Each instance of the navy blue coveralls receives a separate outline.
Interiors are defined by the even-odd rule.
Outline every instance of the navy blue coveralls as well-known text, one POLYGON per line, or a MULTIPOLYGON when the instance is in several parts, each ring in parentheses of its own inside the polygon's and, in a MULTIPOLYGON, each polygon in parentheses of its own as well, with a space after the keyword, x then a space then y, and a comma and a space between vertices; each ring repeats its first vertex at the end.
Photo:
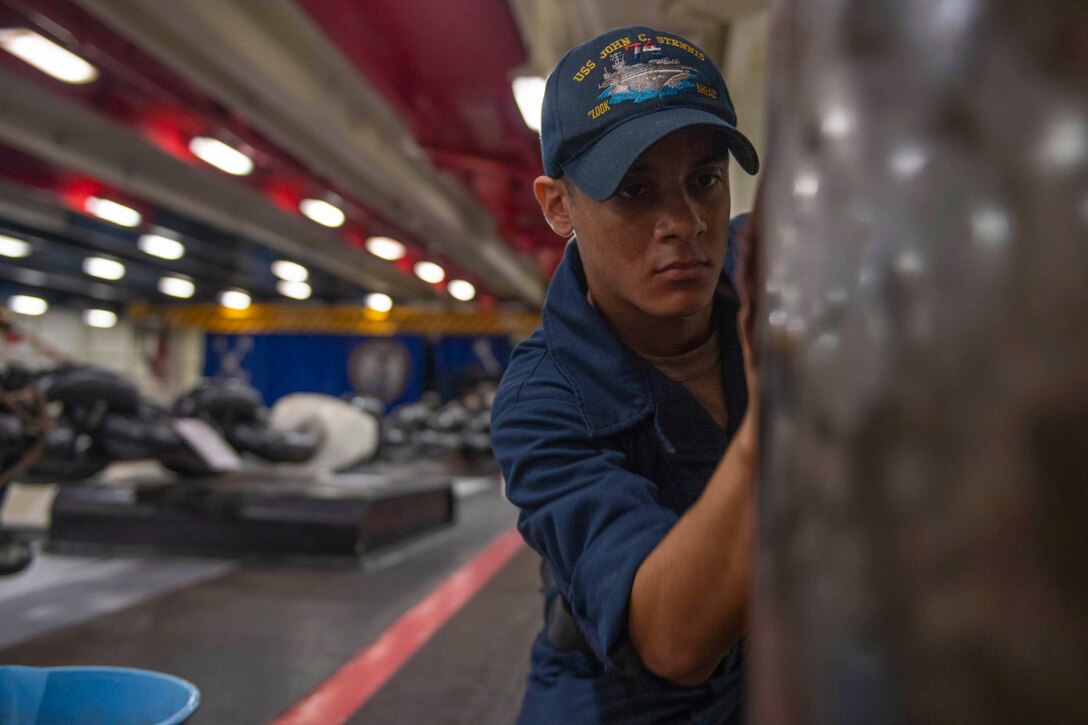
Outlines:
MULTIPOLYGON (((545 598, 546 626, 533 643, 531 672, 519 723, 646 723, 669 722, 731 723, 743 720, 742 646, 735 647, 705 684, 686 688, 653 676, 641 663, 627 635, 628 602, 636 569, 701 493, 743 417, 747 402, 742 351, 736 329, 737 300, 728 294, 715 297, 715 320, 721 337, 723 390, 728 414, 728 430, 723 430, 690 392, 620 343, 587 300, 587 284, 576 241, 571 241, 549 287, 542 313, 542 326, 516 348, 495 398, 492 415, 492 445, 504 473, 509 499, 521 509, 518 526, 526 542, 543 557, 550 574, 545 598), (573 623, 568 633, 556 625, 556 613, 573 623)), ((721 287, 730 293, 735 234, 745 217, 737 217, 730 226, 730 244, 721 287)))

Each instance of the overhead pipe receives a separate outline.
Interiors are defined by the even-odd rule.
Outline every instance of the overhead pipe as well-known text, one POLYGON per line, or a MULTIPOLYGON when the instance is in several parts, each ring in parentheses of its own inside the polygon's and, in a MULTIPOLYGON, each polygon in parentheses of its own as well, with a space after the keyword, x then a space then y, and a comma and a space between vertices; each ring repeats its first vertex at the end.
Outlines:
POLYGON ((545 282, 532 263, 499 240, 489 215, 468 192, 436 170, 381 95, 359 73, 297 4, 289 0, 264 0, 258 4, 241 0, 194 0, 184 3, 163 3, 156 0, 76 0, 81 5, 215 99, 247 118, 258 130, 314 170, 373 207, 381 215, 488 282, 493 289, 535 305, 543 301, 545 282))
POLYGON ((285 214, 260 194, 210 170, 191 166, 157 149, 132 130, 59 95, 42 91, 37 85, 0 68, 0 97, 7 99, 0 106, 0 141, 57 165, 87 173, 135 196, 229 232, 237 233, 320 268, 337 277, 371 290, 424 299, 435 296, 432 289, 412 279, 390 272, 386 264, 347 245, 337 233, 318 228, 305 219, 285 214))

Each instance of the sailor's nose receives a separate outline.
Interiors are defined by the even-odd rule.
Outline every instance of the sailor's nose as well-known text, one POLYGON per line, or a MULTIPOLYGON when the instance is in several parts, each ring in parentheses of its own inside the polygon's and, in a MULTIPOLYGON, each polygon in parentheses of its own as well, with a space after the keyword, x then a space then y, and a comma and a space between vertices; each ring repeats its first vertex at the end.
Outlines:
POLYGON ((657 221, 655 231, 657 238, 663 241, 689 241, 707 230, 704 207, 687 193, 679 192, 669 196, 662 205, 657 221))

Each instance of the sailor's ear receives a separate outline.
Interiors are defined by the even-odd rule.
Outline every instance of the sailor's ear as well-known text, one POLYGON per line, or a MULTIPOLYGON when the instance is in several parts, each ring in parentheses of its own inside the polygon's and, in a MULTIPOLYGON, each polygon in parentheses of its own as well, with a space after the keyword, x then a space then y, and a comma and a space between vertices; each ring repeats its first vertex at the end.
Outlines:
POLYGON ((552 178, 546 175, 538 177, 534 182, 533 190, 545 218, 549 225, 555 233, 565 238, 569 238, 575 232, 571 215, 571 195, 573 191, 564 180, 552 178))

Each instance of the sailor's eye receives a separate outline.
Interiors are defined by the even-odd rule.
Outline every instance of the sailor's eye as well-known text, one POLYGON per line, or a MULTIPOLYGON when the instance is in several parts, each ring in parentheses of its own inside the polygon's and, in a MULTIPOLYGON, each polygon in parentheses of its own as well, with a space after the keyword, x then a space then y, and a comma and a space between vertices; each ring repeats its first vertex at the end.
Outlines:
POLYGON ((712 187, 721 182, 723 178, 721 174, 717 172, 700 173, 696 178, 696 181, 700 186, 708 188, 712 187))
POLYGON ((626 198, 634 198, 640 196, 646 192, 647 186, 641 183, 626 183, 621 185, 617 191, 617 195, 626 198))

